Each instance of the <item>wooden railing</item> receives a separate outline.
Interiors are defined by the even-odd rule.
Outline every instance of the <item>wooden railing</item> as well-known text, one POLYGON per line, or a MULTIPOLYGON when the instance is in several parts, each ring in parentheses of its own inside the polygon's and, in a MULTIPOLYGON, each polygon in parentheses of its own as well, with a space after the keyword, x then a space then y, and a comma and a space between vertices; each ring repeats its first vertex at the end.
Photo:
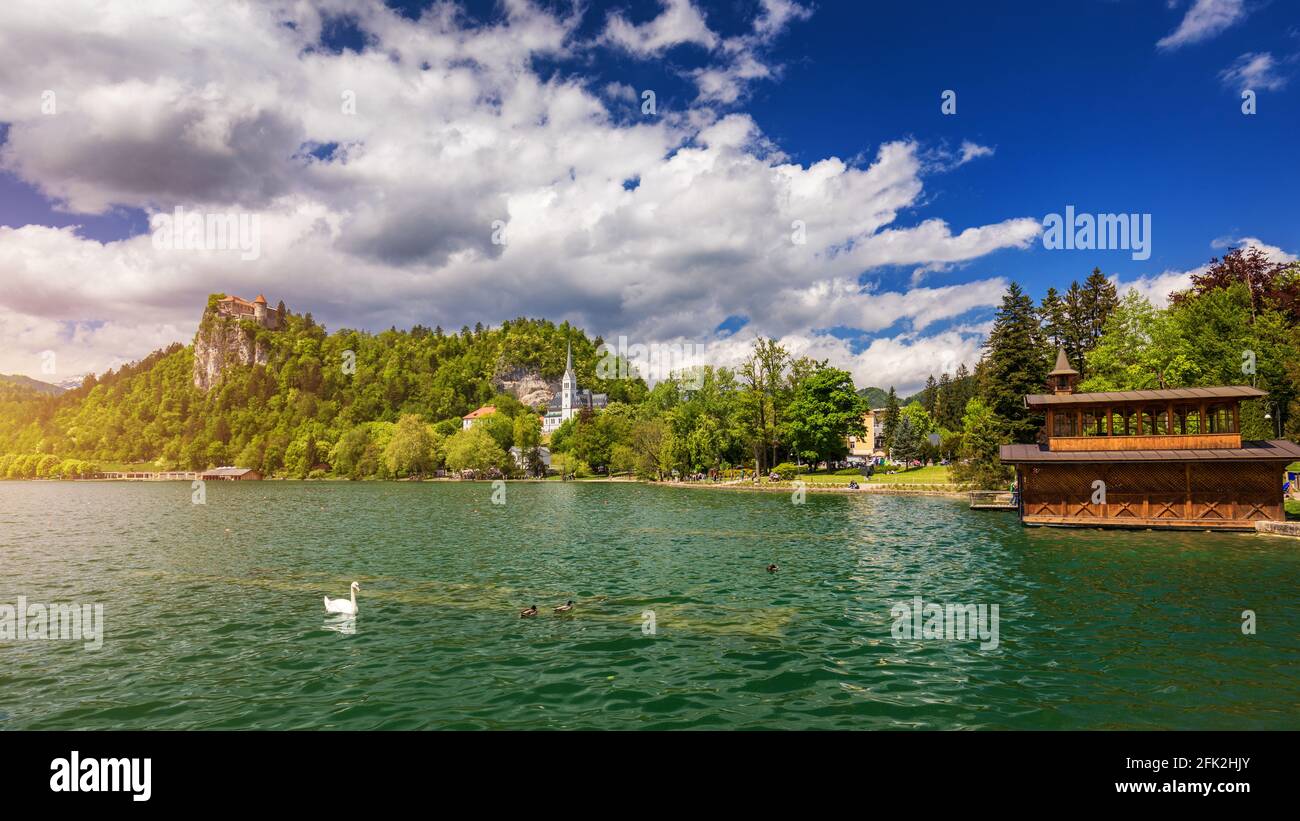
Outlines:
POLYGON ((1017 510, 1016 495, 1010 491, 971 491, 969 495, 970 503, 970 509, 1001 510, 1017 510))
POLYGON ((1049 450, 1059 452, 1139 450, 1206 449, 1241 448, 1241 437, 1239 433, 1212 434, 1143 436, 1121 436, 1049 437, 1049 450))

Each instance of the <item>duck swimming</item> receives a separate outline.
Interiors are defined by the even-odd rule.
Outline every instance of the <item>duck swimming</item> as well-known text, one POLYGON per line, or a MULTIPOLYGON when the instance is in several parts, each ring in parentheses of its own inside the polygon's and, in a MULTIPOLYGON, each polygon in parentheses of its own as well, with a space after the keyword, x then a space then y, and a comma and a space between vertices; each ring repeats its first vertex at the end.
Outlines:
POLYGON ((774 563, 768 565, 766 569, 770 573, 774 573, 778 571, 779 567, 774 563))
POLYGON ((573 600, 569 600, 567 603, 554 607, 554 612, 559 613, 569 612, 573 609, 574 605, 573 600))
POLYGON ((525 618, 535 616, 539 613, 538 609, 536 605, 533 605, 528 608, 520 611, 520 618, 525 618))

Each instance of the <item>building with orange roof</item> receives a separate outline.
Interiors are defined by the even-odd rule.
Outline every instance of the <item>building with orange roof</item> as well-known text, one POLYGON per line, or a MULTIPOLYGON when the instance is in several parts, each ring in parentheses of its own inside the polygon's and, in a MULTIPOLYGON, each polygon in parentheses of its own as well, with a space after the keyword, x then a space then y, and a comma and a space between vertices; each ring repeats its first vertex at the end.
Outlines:
POLYGON ((283 307, 275 309, 269 309, 267 300, 263 294, 259 294, 252 302, 230 294, 217 301, 217 312, 223 315, 238 319, 249 319, 268 329, 277 330, 283 327, 285 318, 283 307))
POLYGON ((462 429, 467 430, 471 428, 474 423, 496 413, 496 406, 488 405, 490 406, 483 406, 462 417, 462 429))

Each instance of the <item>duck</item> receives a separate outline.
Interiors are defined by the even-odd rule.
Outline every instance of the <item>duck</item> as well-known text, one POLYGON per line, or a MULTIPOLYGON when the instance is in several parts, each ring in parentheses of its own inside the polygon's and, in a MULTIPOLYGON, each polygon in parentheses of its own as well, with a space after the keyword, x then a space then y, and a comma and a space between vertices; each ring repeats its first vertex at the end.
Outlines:
POLYGON ((350 586, 350 600, 340 599, 335 599, 331 600, 328 596, 324 596, 324 605, 327 612, 348 615, 356 615, 358 611, 357 608, 356 595, 359 589, 359 583, 354 581, 350 586))
POLYGON ((766 569, 770 573, 776 573, 779 569, 778 565, 774 563, 768 565, 766 569))
POLYGON ((537 606, 535 604, 519 612, 520 618, 525 618, 535 616, 539 613, 537 606))
POLYGON ((572 610, 574 606, 574 602, 570 599, 567 603, 554 607, 554 612, 559 613, 563 613, 568 612, 572 610))

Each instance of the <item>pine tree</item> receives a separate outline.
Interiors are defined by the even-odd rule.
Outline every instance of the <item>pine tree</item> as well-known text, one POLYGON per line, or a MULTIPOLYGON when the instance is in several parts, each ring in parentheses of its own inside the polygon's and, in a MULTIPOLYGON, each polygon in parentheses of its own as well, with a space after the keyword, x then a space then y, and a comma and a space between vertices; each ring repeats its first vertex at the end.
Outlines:
POLYGON ((943 372, 936 388, 936 396, 935 405, 932 415, 938 425, 945 429, 953 429, 948 423, 950 414, 949 408, 954 398, 952 394, 952 381, 949 374, 943 372))
POLYGON ((1079 358, 1083 359, 1096 345, 1103 333, 1106 321, 1118 306, 1119 302, 1116 285, 1106 278, 1099 268, 1095 268, 1084 282, 1082 294, 1081 314, 1072 318, 1080 327, 1079 334, 1083 343, 1079 358))
POLYGON ((1032 413, 1024 406, 1024 395, 1044 391, 1051 364, 1046 354, 1046 347, 1033 302, 1016 283, 1011 283, 994 320, 994 326, 986 342, 980 393, 990 408, 1002 421, 1011 442, 1032 443, 1042 423, 1041 416, 1032 413))
POLYGON ((895 388, 891 386, 889 391, 883 420, 882 431, 887 453, 892 446, 893 436, 899 420, 900 408, 898 397, 895 388))
POLYGON ((1055 287, 1050 287, 1042 301, 1038 313, 1045 337, 1054 355, 1056 348, 1065 346, 1068 323, 1068 315, 1065 302, 1061 297, 1055 287))
POLYGON ((1083 353, 1089 348, 1084 326, 1081 320, 1085 312, 1085 298, 1083 290, 1077 280, 1072 282, 1064 298, 1065 324, 1060 345, 1065 348, 1069 361, 1084 374, 1083 353))
POLYGON ((914 460, 919 459, 921 454, 921 440, 922 432, 918 431, 907 415, 901 415, 890 439, 890 458, 907 466, 914 460))
POLYGON ((921 402, 927 413, 933 418, 935 413, 937 398, 937 384, 935 379, 931 373, 928 377, 922 392, 921 402))
POLYGON ((951 422, 951 429, 956 430, 959 426, 968 403, 975 393, 976 380, 964 363, 958 367, 954 376, 952 389, 953 401, 949 403, 948 417, 951 422))

